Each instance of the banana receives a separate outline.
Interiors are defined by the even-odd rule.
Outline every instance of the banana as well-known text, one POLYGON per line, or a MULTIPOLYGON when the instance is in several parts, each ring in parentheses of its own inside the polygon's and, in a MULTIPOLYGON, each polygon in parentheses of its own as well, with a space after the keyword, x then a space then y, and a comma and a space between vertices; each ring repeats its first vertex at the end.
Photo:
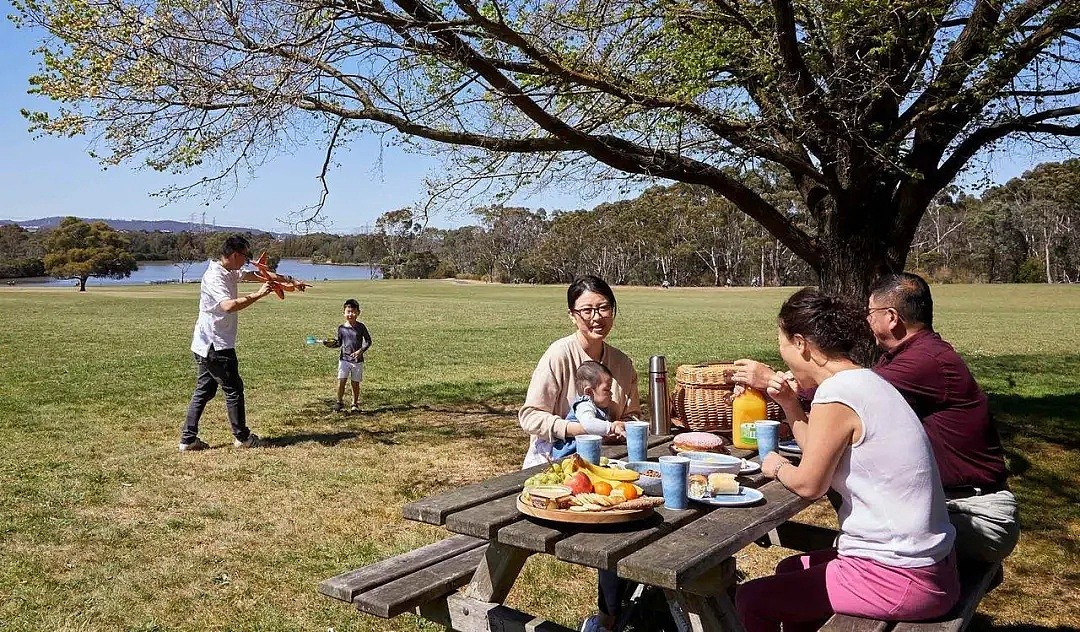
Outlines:
POLYGON ((587 471, 609 481, 630 482, 638 480, 640 476, 638 472, 631 470, 602 467, 580 459, 587 471))

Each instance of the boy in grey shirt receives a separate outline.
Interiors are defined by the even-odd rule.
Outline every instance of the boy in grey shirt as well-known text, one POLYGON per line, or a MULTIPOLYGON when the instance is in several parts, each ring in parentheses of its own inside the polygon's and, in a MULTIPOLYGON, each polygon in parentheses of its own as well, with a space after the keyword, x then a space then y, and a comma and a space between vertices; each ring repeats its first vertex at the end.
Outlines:
POLYGON ((372 343, 370 335, 364 323, 358 321, 361 310, 358 302, 354 299, 347 299, 343 306, 345 323, 338 327, 336 339, 324 341, 325 346, 332 348, 340 348, 338 368, 338 381, 336 411, 344 411, 343 399, 346 383, 351 377, 353 400, 350 412, 360 412, 359 403, 360 383, 363 379, 364 361, 364 354, 372 343))

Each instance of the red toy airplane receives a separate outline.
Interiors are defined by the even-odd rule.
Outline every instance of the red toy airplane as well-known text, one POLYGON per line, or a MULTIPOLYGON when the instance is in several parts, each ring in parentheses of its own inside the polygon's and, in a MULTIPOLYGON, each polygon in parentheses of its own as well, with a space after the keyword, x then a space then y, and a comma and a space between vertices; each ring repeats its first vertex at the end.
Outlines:
POLYGON ((251 262, 256 266, 257 270, 254 274, 269 284, 279 299, 284 299, 284 291, 292 292, 298 290, 302 292, 310 285, 302 281, 283 281, 284 277, 269 270, 266 260, 267 258, 266 252, 262 252, 257 259, 251 262))

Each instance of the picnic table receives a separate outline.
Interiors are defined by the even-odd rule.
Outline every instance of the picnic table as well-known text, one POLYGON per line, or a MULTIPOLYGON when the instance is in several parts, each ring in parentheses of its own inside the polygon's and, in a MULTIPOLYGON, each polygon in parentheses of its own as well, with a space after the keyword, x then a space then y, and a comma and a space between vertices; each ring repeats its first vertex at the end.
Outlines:
MULTIPOLYGON (((535 520, 519 514, 515 503, 526 479, 548 467, 543 465, 499 476, 404 505, 404 518, 443 527, 456 534, 443 540, 325 580, 317 588, 324 595, 353 604, 359 611, 388 619, 408 611, 460 632, 503 631, 574 632, 567 628, 502 605, 529 556, 540 552, 574 564, 616 572, 621 578, 662 589, 679 630, 743 632, 728 593, 736 581, 734 555, 752 543, 804 551, 830 548, 837 532, 790 520, 811 503, 758 474, 740 477, 740 483, 763 492, 764 501, 749 507, 714 507, 691 502, 689 509, 677 511, 660 507, 650 519, 611 525, 579 525, 535 520)), ((959 632, 969 624, 982 597, 1002 581, 1002 565, 998 563, 960 565, 961 599, 948 614, 932 621, 895 623, 835 614, 821 628, 822 632, 959 632)), ((650 436, 649 460, 670 453, 671 436, 650 436)), ((626 446, 606 446, 603 453, 610 458, 623 458, 626 446)), ((752 451, 730 449, 733 456, 754 458, 752 451)))
MULTIPOLYGON (((354 604, 362 612, 388 618, 410 611, 455 630, 564 630, 568 629, 502 605, 529 556, 541 552, 567 562, 617 573, 620 578, 663 589, 679 626, 697 632, 741 629, 727 591, 735 582, 734 554, 758 540, 805 550, 828 546, 835 532, 788 521, 811 503, 759 474, 741 477, 742 484, 761 490, 765 499, 754 506, 721 508, 691 502, 687 510, 671 510, 661 507, 648 519, 612 525, 582 525, 541 521, 525 517, 516 509, 516 499, 526 478, 548 467, 544 465, 499 476, 404 505, 404 518, 443 527, 456 535, 428 546, 323 581, 318 588, 322 594, 354 604)), ((650 436, 649 459, 670 453, 670 436, 650 436)), ((604 452, 610 459, 626 456, 626 446, 606 446, 604 452)), ((732 449, 732 455, 753 458, 751 451, 732 449)))

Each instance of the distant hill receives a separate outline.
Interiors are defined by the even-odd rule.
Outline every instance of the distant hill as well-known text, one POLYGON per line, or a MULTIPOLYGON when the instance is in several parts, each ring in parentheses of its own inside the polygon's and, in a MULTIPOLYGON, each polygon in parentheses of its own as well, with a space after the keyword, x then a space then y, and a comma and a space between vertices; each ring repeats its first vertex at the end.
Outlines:
MULTIPOLYGON (((114 229, 121 231, 128 231, 195 232, 204 230, 203 225, 186 222, 167 220, 128 220, 97 218, 79 218, 87 222, 102 221, 114 229)), ((36 230, 52 228, 59 224, 63 216, 52 217, 24 220, 12 220, 0 219, 0 224, 15 224, 30 230, 36 230)), ((208 227, 204 229, 229 232, 271 233, 262 230, 244 227, 222 226, 208 227)))

